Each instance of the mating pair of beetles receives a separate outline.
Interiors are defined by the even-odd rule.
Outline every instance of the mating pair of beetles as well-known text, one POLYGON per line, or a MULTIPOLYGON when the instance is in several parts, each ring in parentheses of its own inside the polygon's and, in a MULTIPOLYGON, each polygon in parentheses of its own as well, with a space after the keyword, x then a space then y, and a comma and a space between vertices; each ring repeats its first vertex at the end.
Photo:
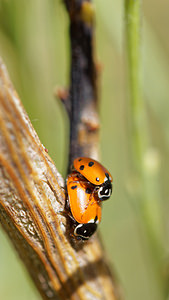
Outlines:
POLYGON ((111 195, 112 191, 112 183, 113 179, 111 175, 105 167, 104 167, 98 162, 90 158, 83 157, 79 157, 74 160, 72 168, 72 173, 68 175, 67 181, 68 203, 71 213, 71 217, 75 223, 74 235, 83 240, 87 240, 93 235, 97 228, 97 226, 101 220, 101 202, 108 199, 111 195))

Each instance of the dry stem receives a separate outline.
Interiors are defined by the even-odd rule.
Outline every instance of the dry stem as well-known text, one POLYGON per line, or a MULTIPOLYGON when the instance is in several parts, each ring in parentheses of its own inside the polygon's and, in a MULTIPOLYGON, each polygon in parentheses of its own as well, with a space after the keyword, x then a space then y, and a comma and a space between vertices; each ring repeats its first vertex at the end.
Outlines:
POLYGON ((0 221, 4 229, 7 233, 27 268, 41 294, 44 299, 78 299, 116 299, 113 282, 103 255, 103 251, 99 241, 96 237, 91 238, 88 242, 84 243, 74 241, 67 229, 69 226, 69 220, 60 212, 64 211, 65 201, 65 193, 63 187, 64 183, 54 164, 46 152, 31 124, 10 81, 5 67, 2 61, 0 63, 0 184, 0 221))
POLYGON ((70 120, 70 138, 69 165, 71 165, 74 159, 79 156, 86 156, 98 159, 98 139, 99 121, 97 109, 96 71, 93 55, 93 51, 94 11, 93 4, 89 1, 73 1, 75 0, 67 1, 65 0, 65 4, 67 8, 70 19, 70 34, 71 56, 71 60, 70 89, 69 96, 66 101, 63 102, 68 112, 70 120))

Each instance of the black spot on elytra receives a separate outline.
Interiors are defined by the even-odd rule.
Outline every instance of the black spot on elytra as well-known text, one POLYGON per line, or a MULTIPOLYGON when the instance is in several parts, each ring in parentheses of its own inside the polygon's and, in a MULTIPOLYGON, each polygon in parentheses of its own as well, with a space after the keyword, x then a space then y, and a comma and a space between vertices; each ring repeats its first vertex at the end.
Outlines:
POLYGON ((88 163, 88 166, 91 167, 94 165, 94 161, 93 163, 92 161, 88 163))
POLYGON ((86 188, 85 192, 88 194, 91 194, 92 192, 93 191, 89 188, 86 188))
POLYGON ((81 165, 80 168, 80 170, 83 170, 84 169, 84 165, 81 165))
POLYGON ((82 160, 81 157, 78 161, 80 162, 82 160))
POLYGON ((73 189, 73 190, 77 188, 77 185, 73 186, 70 188, 73 189))
POLYGON ((100 179, 97 177, 96 176, 96 180, 98 183, 100 179))

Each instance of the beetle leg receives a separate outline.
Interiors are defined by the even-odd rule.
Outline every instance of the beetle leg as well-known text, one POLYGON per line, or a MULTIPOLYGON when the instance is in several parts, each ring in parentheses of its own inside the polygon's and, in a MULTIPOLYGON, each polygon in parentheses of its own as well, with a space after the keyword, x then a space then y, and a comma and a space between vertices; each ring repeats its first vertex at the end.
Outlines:
MULTIPOLYGON (((90 201, 91 201, 94 194, 94 189, 90 195, 88 203, 85 208, 85 211, 87 209, 90 203, 90 201)), ((93 203, 94 203, 94 202, 93 201, 93 203)))

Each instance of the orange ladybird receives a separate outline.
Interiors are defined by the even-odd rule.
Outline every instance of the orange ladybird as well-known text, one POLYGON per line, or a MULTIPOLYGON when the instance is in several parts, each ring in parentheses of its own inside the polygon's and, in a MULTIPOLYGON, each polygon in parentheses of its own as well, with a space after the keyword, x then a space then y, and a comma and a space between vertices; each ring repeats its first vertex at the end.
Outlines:
POLYGON ((96 231, 98 223, 101 221, 101 206, 98 200, 97 196, 98 195, 93 192, 93 188, 91 188, 87 181, 84 179, 79 178, 78 174, 74 172, 68 176, 67 183, 68 200, 69 202, 70 210, 74 219, 78 224, 76 226, 74 230, 74 235, 79 237, 83 239, 89 239, 90 236, 96 231))
POLYGON ((77 171, 91 183, 95 186, 95 190, 97 190, 98 197, 100 201, 106 200, 111 196, 112 190, 112 183, 113 179, 111 175, 107 169, 98 162, 95 160, 90 158, 84 157, 79 157, 74 160, 73 165, 75 170, 77 171))

